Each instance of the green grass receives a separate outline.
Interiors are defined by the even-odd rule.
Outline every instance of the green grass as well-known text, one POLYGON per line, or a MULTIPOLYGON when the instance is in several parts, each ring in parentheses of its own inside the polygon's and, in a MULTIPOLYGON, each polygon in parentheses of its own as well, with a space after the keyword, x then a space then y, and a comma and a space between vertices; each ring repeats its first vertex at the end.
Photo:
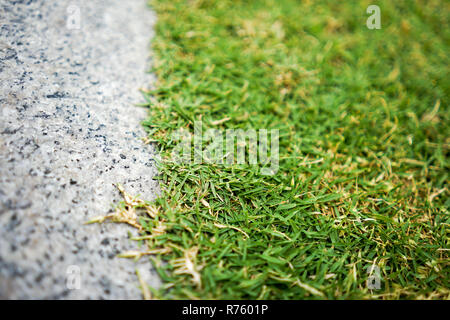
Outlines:
POLYGON ((449 299, 449 150, 449 83, 450 3, 442 1, 364 1, 359 2, 274 0, 260 1, 217 0, 175 1, 155 0, 150 3, 159 16, 152 48, 155 55, 154 68, 158 81, 155 90, 146 93, 151 117, 144 124, 160 151, 162 161, 159 166, 163 195, 150 206, 157 214, 139 219, 143 228, 141 245, 166 252, 151 257, 165 285, 153 294, 160 298, 246 299, 373 298, 393 299, 428 298, 449 299), (176 163, 169 157, 176 144, 172 134, 181 127, 193 132, 193 122, 203 120, 203 129, 280 129, 280 162, 278 172, 272 176, 260 175, 258 166, 176 163), (382 30, 366 29, 366 7, 377 3, 381 9, 382 30), (381 268, 382 290, 369 290, 366 285, 368 267, 374 263, 381 268), (219 124, 215 121, 231 118, 219 124))

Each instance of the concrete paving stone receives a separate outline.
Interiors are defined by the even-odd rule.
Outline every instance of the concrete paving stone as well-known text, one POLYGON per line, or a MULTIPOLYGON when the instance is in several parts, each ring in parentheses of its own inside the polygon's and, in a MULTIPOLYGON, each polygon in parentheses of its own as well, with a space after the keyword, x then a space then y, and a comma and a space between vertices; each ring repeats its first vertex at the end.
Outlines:
POLYGON ((0 299, 140 299, 141 295, 135 270, 139 269, 145 281, 156 287, 160 282, 147 258, 138 262, 114 257, 120 252, 137 248, 137 244, 129 239, 129 232, 136 234, 132 227, 111 223, 83 225, 90 218, 111 212, 113 204, 121 199, 113 183, 122 183, 131 194, 141 194, 143 199, 152 200, 160 191, 155 176, 155 150, 140 140, 146 134, 140 124, 147 116, 147 110, 134 105, 144 100, 138 89, 151 86, 154 81, 153 75, 147 72, 151 64, 149 48, 156 16, 146 5, 146 0, 80 0, 76 1, 14 0, 0 0, 0 245, 0 299), (74 289, 66 284, 80 272, 80 289, 74 289))

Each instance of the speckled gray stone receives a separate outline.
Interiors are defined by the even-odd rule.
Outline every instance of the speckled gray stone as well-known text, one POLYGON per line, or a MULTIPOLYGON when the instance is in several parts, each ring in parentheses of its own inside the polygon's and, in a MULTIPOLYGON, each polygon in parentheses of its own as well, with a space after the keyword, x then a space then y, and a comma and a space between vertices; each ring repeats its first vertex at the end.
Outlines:
POLYGON ((131 227, 111 223, 88 225, 82 224, 92 217, 107 214, 121 197, 112 183, 122 183, 131 194, 141 194, 144 199, 152 200, 159 193, 158 184, 153 178, 157 172, 154 165, 155 154, 152 148, 143 144, 139 138, 145 135, 139 123, 146 118, 147 110, 134 105, 143 99, 138 88, 147 87, 155 80, 147 71, 150 67, 149 48, 155 15, 146 5, 146 0, 80 0, 76 1, 14 0, 0 0, 0 273, 0 299, 140 299, 141 295, 135 270, 139 269, 144 279, 153 286, 159 286, 159 280, 146 258, 138 262, 114 257, 117 253, 137 248, 136 243, 128 239, 128 232, 135 232, 131 227), (72 290, 67 287, 68 272, 73 265, 79 266, 81 288, 72 290), (79 29, 77 29, 77 12, 79 8, 79 29))

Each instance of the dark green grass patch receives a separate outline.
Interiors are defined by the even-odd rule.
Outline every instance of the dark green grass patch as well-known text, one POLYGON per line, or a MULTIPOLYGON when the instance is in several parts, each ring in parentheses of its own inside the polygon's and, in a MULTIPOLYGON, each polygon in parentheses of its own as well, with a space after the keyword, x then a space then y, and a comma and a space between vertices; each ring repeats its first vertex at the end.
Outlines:
POLYGON ((264 1, 211 0, 173 1, 154 0, 151 4, 158 14, 153 50, 155 54, 154 70, 158 79, 156 89, 146 93, 151 116, 144 124, 152 141, 159 147, 162 158, 159 168, 163 195, 154 203, 155 217, 141 218, 145 245, 167 250, 152 258, 165 285, 154 295, 163 298, 247 299, 358 298, 449 298, 449 202, 448 198, 449 148, 449 4, 443 1, 375 1, 381 8, 382 30, 366 29, 366 7, 374 2, 268 0, 264 1), (170 155, 176 145, 173 134, 182 127, 193 134, 195 120, 202 120, 204 129, 278 129, 280 133, 280 160, 278 173, 271 176, 261 175, 258 166, 228 166, 213 164, 175 163, 170 155), (368 268, 377 265, 381 272, 381 290, 367 288, 368 268))

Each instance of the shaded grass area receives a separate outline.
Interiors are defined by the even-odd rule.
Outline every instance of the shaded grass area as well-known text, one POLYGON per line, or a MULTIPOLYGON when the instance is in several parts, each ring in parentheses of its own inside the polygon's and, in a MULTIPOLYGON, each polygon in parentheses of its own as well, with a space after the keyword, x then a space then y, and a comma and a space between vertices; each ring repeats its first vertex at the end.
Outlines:
POLYGON ((158 146, 162 157, 159 167, 163 196, 151 205, 151 217, 140 217, 142 245, 162 251, 152 259, 165 285, 153 295, 163 298, 248 299, 358 298, 449 298, 449 226, 448 153, 450 145, 449 128, 449 3, 441 1, 364 1, 356 2, 275 0, 253 1, 224 0, 172 1, 154 0, 150 3, 159 16, 152 48, 155 53, 154 71, 158 79, 157 88, 147 93, 150 118, 144 124, 152 141, 158 146), (172 134, 181 127, 193 133, 194 121, 202 119, 204 129, 278 129, 280 133, 280 162, 278 172, 272 176, 260 175, 259 166, 175 163, 170 155, 177 143, 172 134), (382 30, 366 29, 366 7, 376 3, 381 7, 382 30), (366 283, 372 263, 381 268, 381 290, 368 290, 366 283))

